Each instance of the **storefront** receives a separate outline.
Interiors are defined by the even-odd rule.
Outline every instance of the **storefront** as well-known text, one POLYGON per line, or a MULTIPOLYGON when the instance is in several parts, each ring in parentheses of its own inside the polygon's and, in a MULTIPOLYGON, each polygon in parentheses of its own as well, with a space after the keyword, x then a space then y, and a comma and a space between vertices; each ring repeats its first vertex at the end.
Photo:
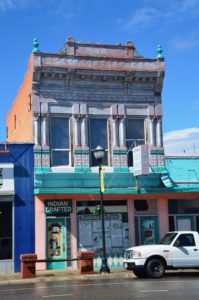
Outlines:
MULTIPOLYGON (((109 267, 119 267, 122 265, 122 261, 124 250, 129 247, 129 229, 127 207, 127 200, 110 200, 108 201, 104 201, 104 208, 105 232, 106 250, 108 261, 109 267)), ((77 217, 78 239, 78 250, 85 251, 92 250, 96 252, 95 265, 93 265, 97 268, 101 266, 102 246, 102 230, 101 219, 100 215, 96 215, 94 212, 96 205, 99 205, 99 202, 95 201, 77 201, 77 217)))
POLYGON ((173 199, 168 201, 169 221, 169 230, 191 230, 198 231, 199 233, 199 210, 198 201, 199 199, 179 199, 177 200, 173 199))
POLYGON ((144 244, 154 244, 158 242, 159 238, 159 224, 158 211, 157 200, 155 199, 145 200, 141 199, 134 200, 134 204, 135 232, 135 241, 136 245, 144 244))
POLYGON ((14 260, 13 225, 13 211, 14 189, 14 165, 11 163, 1 163, 0 166, 0 273, 6 273, 14 271, 14 260))
MULTIPOLYGON (((49 261, 50 259, 54 260, 71 258, 71 234, 70 230, 71 224, 70 214, 72 213, 72 200, 59 199, 61 200, 48 200, 44 201, 44 206, 46 218, 46 257, 49 261)), ((66 269, 66 267, 71 264, 64 261, 62 262, 48 262, 46 267, 49 269, 66 269)))

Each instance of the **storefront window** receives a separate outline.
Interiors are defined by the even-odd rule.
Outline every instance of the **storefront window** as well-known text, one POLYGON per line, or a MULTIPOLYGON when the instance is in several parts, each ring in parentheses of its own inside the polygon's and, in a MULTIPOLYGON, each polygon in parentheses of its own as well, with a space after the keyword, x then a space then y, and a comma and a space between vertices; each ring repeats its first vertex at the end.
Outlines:
POLYGON ((12 202, 0 202, 0 260, 3 260, 12 259, 12 202))
MULTIPOLYGON (((105 233, 106 247, 107 255, 115 255, 122 254, 125 249, 129 247, 129 240, 128 217, 126 201, 105 201, 104 210, 105 208, 105 213, 104 217, 105 223, 105 233)), ((100 202, 95 201, 83 201, 77 203, 78 220, 78 224, 79 250, 92 250, 96 252, 96 255, 102 255, 102 236, 101 217, 93 213, 94 206, 100 202)))

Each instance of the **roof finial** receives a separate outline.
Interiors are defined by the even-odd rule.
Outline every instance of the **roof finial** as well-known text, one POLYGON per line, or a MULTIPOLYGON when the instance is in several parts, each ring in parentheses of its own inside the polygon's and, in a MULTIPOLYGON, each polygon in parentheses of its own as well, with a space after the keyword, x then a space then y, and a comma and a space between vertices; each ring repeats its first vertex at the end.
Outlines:
POLYGON ((155 57, 160 58, 164 58, 163 54, 163 50, 160 44, 159 46, 158 44, 157 49, 157 56, 155 57))
POLYGON ((37 53, 40 52, 39 48, 39 44, 37 39, 35 37, 33 40, 33 47, 34 47, 32 51, 33 53, 37 53))

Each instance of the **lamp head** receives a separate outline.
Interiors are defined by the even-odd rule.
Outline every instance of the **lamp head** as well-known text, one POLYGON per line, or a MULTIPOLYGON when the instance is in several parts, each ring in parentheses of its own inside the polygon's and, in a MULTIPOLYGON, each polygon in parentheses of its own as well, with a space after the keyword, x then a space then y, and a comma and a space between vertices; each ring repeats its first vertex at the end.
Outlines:
POLYGON ((100 146, 96 146, 98 147, 94 150, 94 155, 99 164, 100 164, 105 154, 105 149, 100 146))

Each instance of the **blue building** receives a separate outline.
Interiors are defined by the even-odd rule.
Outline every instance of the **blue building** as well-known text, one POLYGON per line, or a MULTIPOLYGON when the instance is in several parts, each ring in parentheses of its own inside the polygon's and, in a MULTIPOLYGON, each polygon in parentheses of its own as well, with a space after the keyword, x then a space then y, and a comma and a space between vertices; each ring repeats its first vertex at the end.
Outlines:
POLYGON ((20 254, 34 253, 35 249, 34 217, 34 208, 33 185, 34 187, 33 166, 34 162, 33 157, 33 145, 29 143, 17 144, 19 143, 13 143, 5 144, 1 143, 0 146, 0 273, 20 272, 20 254))

